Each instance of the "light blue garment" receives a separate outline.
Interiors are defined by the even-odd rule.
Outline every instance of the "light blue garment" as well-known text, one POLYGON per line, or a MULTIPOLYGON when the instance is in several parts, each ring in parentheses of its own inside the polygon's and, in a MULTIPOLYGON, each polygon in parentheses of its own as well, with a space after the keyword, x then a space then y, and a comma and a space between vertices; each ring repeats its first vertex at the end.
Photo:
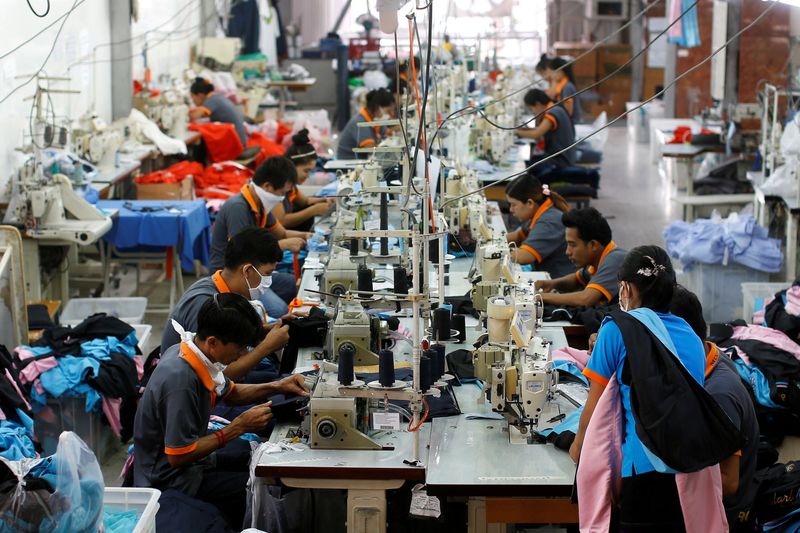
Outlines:
POLYGON ((692 0, 680 0, 681 8, 681 13, 685 13, 683 17, 678 23, 681 28, 681 33, 680 37, 676 37, 668 36, 668 42, 676 44, 681 47, 690 48, 700 46, 701 42, 700 38, 696 6, 692 7, 692 0))
POLYGON ((749 384, 754 394, 756 401, 763 406, 774 409, 784 409, 771 399, 769 383, 761 371, 755 366, 749 366, 741 359, 737 358, 733 360, 736 365, 737 372, 742 379, 749 384))
POLYGON ((55 398, 63 396, 86 397, 86 412, 99 412, 101 407, 101 397, 99 393, 85 382, 86 378, 99 376, 100 362, 92 357, 81 357, 65 356, 58 359, 58 366, 41 374, 39 378, 42 386, 49 395, 55 398))
POLYGON ((134 510, 128 511, 112 507, 104 507, 103 512, 103 524, 107 533, 132 533, 135 529, 140 517, 140 513, 134 510))
POLYGON ((582 381, 585 385, 589 386, 587 378, 583 375, 581 370, 573 363, 569 361, 565 360, 553 360, 553 369, 566 372, 574 376, 582 381))
POLYGON ((577 435, 579 422, 581 416, 584 408, 582 406, 571 413, 557 425, 551 428, 546 428, 536 432, 538 434, 544 437, 547 437, 554 433, 558 435, 567 431, 570 431, 577 435))
POLYGON ((16 461, 25 458, 34 459, 37 454, 31 436, 32 434, 23 426, 12 421, 6 420, 0 421, 0 456, 10 460, 16 461))
MULTIPOLYGON (((131 345, 127 343, 127 338, 121 341, 115 337, 108 337, 104 339, 97 339, 81 344, 81 355, 92 357, 100 361, 106 361, 111 360, 110 353, 118 353, 126 355, 132 359, 136 354, 135 344, 131 345)), ((134 343, 135 341, 135 333, 134 335, 134 343)))

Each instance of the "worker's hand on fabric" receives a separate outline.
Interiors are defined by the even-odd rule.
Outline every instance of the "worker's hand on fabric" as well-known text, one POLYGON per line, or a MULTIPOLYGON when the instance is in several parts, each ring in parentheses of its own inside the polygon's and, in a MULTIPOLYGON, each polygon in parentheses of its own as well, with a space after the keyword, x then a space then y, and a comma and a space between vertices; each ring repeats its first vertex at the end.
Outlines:
POLYGON ((281 239, 280 244, 282 249, 290 251, 294 253, 300 252, 305 246, 306 242, 304 239, 297 237, 293 237, 291 238, 281 239))
POLYGON ((271 329, 262 343, 269 344, 272 350, 276 350, 285 346, 289 340, 288 325, 283 325, 279 320, 271 329))
POLYGON ((312 232, 306 232, 304 235, 303 239, 306 241, 310 240, 312 237, 313 239, 314 233, 312 232))
POLYGON ((271 402, 254 406, 234 419, 231 425, 235 425, 245 433, 258 432, 264 430, 272 417, 271 406, 271 402))
POLYGON ((308 390, 305 385, 305 377, 301 374, 295 374, 279 380, 276 385, 277 390, 282 393, 287 395, 292 394, 302 396, 308 396, 308 390))
POLYGON ((298 314, 293 312, 291 312, 284 315, 280 318, 280 321, 294 320, 303 316, 302 314, 298 314))
POLYGON ((541 280, 535 282, 535 288, 540 292, 549 292, 552 290, 553 286, 552 280, 541 280))
POLYGON ((588 343, 588 352, 590 356, 596 343, 598 334, 594 333, 589 336, 588 343))
POLYGON ((314 216, 324 216, 328 214, 330 210, 330 205, 326 202, 320 202, 322 203, 317 203, 311 206, 311 210, 314 216))

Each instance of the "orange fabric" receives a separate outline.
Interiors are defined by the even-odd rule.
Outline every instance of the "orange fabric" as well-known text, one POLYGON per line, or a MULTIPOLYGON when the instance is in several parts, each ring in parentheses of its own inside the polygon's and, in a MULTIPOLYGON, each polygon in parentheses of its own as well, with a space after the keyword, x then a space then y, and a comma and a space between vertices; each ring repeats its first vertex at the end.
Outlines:
POLYGON ((614 241, 611 241, 605 248, 593 273, 597 271, 609 253, 617 247, 614 241))
POLYGON ((576 278, 581 285, 586 285, 586 284, 583 280, 580 274, 580 270, 575 273, 576 278))
POLYGON ((553 125, 554 129, 558 129, 558 123, 556 119, 552 114, 547 113, 544 115, 544 119, 549 120, 553 125))
POLYGON ((231 290, 223 278, 221 274, 222 270, 219 270, 212 275, 212 280, 214 283, 216 289, 221 293, 230 293, 231 290))
POLYGON ((256 130, 250 136, 247 143, 248 147, 258 146, 261 150, 255 161, 256 166, 260 165, 266 159, 273 156, 283 155, 285 149, 277 142, 271 140, 256 130))
POLYGON ((203 167, 200 163, 187 161, 182 161, 162 170, 139 176, 134 179, 134 182, 138 184, 159 183, 178 183, 182 181, 187 177, 191 176, 197 181, 201 181, 204 171, 203 167))
POLYGON ((188 127, 191 131, 199 131, 207 148, 209 160, 214 163, 233 160, 241 154, 244 148, 233 124, 225 123, 190 123, 188 127))
POLYGON ((242 186, 248 182, 252 177, 254 173, 251 169, 243 167, 235 163, 225 162, 208 166, 200 177, 195 177, 196 196, 209 199, 212 198, 227 199, 234 195, 241 190, 242 186))
POLYGON ((362 148, 375 145, 375 140, 373 139, 366 139, 362 141, 361 141, 357 147, 362 148))
POLYGON ((196 373, 207 390, 214 392, 215 385, 207 369, 203 363, 193 351, 189 347, 185 342, 180 344, 181 357, 185 359, 196 373))
MULTIPOLYGON (((366 122, 371 122, 375 119, 371 116, 366 108, 362 108, 360 112, 361 116, 365 119, 366 122)), ((380 127, 378 126, 373 126, 373 130, 376 136, 376 137, 380 137, 380 127)))
POLYGON ((259 227, 262 228, 266 227, 267 217, 268 219, 268 213, 261 211, 261 207, 259 203, 257 203, 250 190, 249 185, 245 184, 242 188, 241 191, 245 199, 255 216, 259 227))
POLYGON ((196 442, 190 445, 178 448, 165 447, 164 451, 166 455, 184 455, 192 452, 198 447, 196 442))
POLYGON ((526 250, 527 251, 533 255, 537 263, 541 263, 542 262, 542 258, 541 254, 532 247, 528 245, 524 245, 520 246, 521 251, 522 250, 526 250))
POLYGON ((278 126, 276 134, 275 142, 282 145, 285 137, 293 132, 291 128, 282 122, 278 122, 278 126))
POLYGON ((718 363, 720 358, 720 354, 718 348, 713 342, 709 341, 705 341, 704 344, 706 352, 706 356, 705 377, 708 377, 714 369, 718 363))
POLYGON ((601 385, 604 387, 608 385, 609 379, 602 376, 596 372, 588 368, 583 368, 582 374, 592 381, 601 385))
POLYGON ((590 288, 594 289, 600 292, 609 303, 612 299, 611 295, 605 288, 600 285, 596 284, 591 284, 591 283, 586 286, 587 289, 590 288))

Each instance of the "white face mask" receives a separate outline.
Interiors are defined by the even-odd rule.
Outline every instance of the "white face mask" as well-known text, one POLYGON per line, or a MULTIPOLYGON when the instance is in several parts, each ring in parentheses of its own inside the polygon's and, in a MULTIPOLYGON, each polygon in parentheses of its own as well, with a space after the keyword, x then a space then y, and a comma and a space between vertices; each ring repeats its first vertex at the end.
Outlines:
POLYGON ((278 196, 272 193, 265 190, 261 187, 254 184, 255 191, 261 202, 265 212, 270 212, 278 203, 283 202, 284 196, 278 196))
POLYGON ((249 290, 251 300, 258 300, 265 294, 267 289, 271 286, 272 282, 271 276, 262 276, 252 264, 245 267, 245 281, 249 290), (253 268, 260 277, 260 283, 255 287, 251 287, 247 277, 246 269, 249 267, 253 268))
POLYGON ((629 307, 630 287, 625 284, 621 284, 619 294, 619 305, 621 310, 628 313, 629 307), (627 297, 623 300, 622 293, 623 288, 625 288, 627 293, 627 297))

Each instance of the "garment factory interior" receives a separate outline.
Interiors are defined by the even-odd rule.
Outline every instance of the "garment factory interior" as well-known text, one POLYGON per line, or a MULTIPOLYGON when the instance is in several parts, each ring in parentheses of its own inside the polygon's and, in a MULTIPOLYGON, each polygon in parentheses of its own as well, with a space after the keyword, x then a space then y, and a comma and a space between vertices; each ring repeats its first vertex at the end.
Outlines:
POLYGON ((29 532, 504 532, 800 532, 800 0, 6 0, 0 54, 0 477, 0 530, 29 532))

